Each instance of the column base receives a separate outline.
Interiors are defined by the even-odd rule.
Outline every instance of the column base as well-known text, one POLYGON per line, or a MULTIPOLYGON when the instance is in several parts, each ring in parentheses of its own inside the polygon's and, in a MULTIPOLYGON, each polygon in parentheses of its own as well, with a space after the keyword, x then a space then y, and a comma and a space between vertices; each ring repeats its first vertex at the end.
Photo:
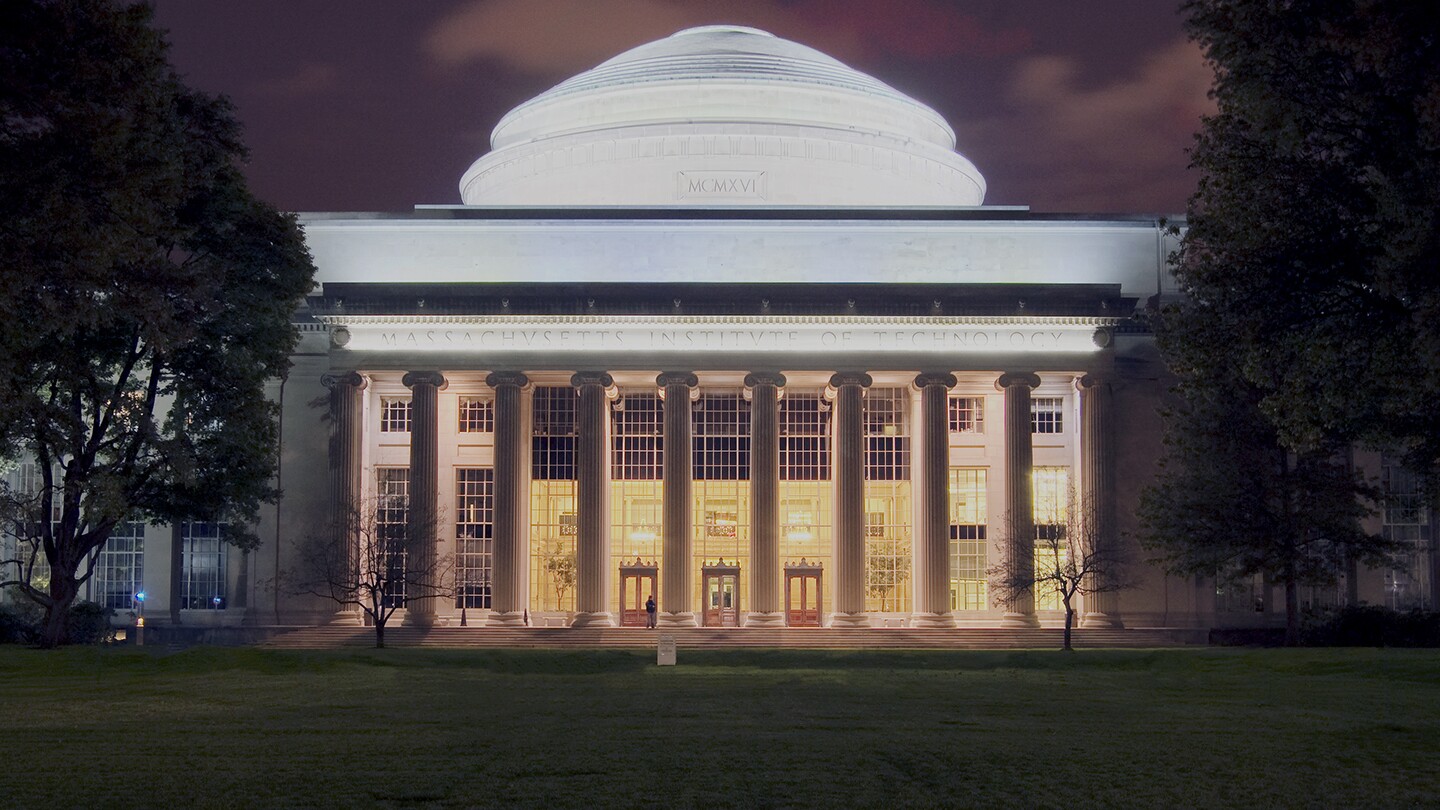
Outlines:
POLYGON ((956 626, 953 615, 947 611, 943 613, 917 613, 911 615, 910 627, 921 629, 950 629, 956 626))
MULTIPOLYGON (((335 614, 328 623, 329 626, 346 627, 356 627, 363 626, 363 622, 361 614, 358 610, 343 609, 335 614)), ((247 612, 246 624, 251 624, 248 613, 247 612)))
POLYGON ((613 616, 608 612, 598 611, 596 612, 578 612, 572 617, 569 627, 574 628, 610 628, 616 626, 613 616))
POLYGON ((663 612, 658 614, 657 621, 658 627, 665 628, 692 628, 698 626, 695 615, 695 613, 686 611, 688 612, 663 612))
POLYGON ((433 627, 438 624, 437 618, 434 614, 428 613, 423 613, 412 610, 407 610, 405 615, 402 620, 401 626, 425 628, 433 627))
POLYGON ((492 611, 485 626, 496 627, 518 628, 526 626, 526 613, 523 611, 509 611, 505 612, 497 611, 492 611))
POLYGON ((1041 627, 1038 618, 1032 613, 1028 613, 1006 612, 1003 616, 1000 625, 1002 628, 1011 629, 1035 629, 1041 627))
POLYGON ((871 625, 869 616, 866 612, 844 613, 835 612, 831 616, 830 627, 844 629, 856 629, 869 628, 871 625))
POLYGON ((1094 612, 1084 614, 1079 624, 1080 628, 1091 629, 1124 629, 1124 624, 1119 614, 1110 614, 1094 612))
POLYGON ((761 629, 772 628, 782 628, 786 626, 785 615, 781 612, 748 612, 744 620, 744 627, 761 629))

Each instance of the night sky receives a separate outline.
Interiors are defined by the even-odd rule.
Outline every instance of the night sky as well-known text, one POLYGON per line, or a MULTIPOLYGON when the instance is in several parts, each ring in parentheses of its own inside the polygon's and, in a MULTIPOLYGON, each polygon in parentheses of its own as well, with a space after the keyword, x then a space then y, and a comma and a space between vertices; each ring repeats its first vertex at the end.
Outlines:
POLYGON ((157 22, 170 32, 173 62, 192 86, 228 95, 237 106, 252 154, 248 170, 254 191, 282 209, 301 211, 400 211, 419 203, 459 203, 458 177, 489 145, 489 132, 508 109, 624 50, 697 24, 731 23, 754 26, 818 49, 936 108, 955 128, 959 148, 988 179, 987 205, 1028 205, 1040 212, 1180 213, 1195 183, 1185 154, 1208 103, 1209 72, 1169 0, 424 0, 157 0, 157 22))

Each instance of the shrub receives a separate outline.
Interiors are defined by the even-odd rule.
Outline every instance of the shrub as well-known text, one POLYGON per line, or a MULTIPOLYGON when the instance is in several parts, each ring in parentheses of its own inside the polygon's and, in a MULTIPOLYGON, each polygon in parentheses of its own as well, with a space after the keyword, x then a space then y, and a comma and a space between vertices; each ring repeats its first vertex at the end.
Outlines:
POLYGON ((109 620, 115 611, 93 602, 79 601, 72 606, 67 617, 66 633, 68 644, 92 644, 107 643, 113 640, 114 633, 109 620))
POLYGON ((1301 631, 1302 644, 1310 646, 1436 647, 1440 647, 1440 612, 1419 610, 1399 611, 1372 605, 1357 605, 1309 613, 1305 616, 1301 631))
POLYGON ((37 604, 13 591, 7 591, 4 599, 0 601, 0 643, 19 643, 28 644, 37 642, 40 623, 44 613, 37 604))
MULTIPOLYGON (((45 611, 38 605, 24 596, 0 602, 0 643, 34 644, 39 641, 45 611)), ((79 601, 73 605, 67 619, 67 644, 98 644, 112 641, 115 634, 109 623, 114 611, 93 602, 79 601)))

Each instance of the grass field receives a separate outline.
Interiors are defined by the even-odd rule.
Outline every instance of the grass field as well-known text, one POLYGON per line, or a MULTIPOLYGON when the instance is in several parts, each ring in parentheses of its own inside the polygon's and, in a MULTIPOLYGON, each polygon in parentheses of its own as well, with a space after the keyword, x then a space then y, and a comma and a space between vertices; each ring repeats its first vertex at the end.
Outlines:
POLYGON ((0 777, 0 807, 225 807, 711 806, 1276 807, 1440 806, 1440 652, 1402 650, 1230 650, 847 653, 813 651, 680 652, 680 667, 656 668, 651 653, 391 650, 304 652, 201 648, 180 652, 93 648, 47 652, 0 647, 0 706, 8 731, 0 777))

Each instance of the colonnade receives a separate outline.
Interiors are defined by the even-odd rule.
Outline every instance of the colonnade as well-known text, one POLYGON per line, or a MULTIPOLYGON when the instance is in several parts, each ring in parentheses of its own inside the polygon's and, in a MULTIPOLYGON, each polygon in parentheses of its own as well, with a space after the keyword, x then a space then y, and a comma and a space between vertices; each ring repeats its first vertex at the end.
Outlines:
MULTIPOLYGON (((618 394, 609 373, 583 370, 569 380, 577 390, 576 514, 577 570, 575 626, 605 627, 615 622, 609 610, 610 552, 608 403, 618 394)), ((490 624, 512 627, 523 623, 529 525, 527 503, 530 445, 523 391, 530 381, 520 372, 495 372, 485 382, 494 389, 495 435, 492 608, 490 624)), ((926 372, 913 379, 920 401, 917 445, 921 511, 915 526, 917 570, 914 626, 954 627, 949 601, 950 552, 948 390, 957 384, 948 372, 926 372)), ((835 372, 826 393, 833 403, 834 597, 832 627, 868 627, 865 605, 865 445, 862 397, 873 380, 866 372, 835 372)), ((692 556, 691 407, 699 392, 697 376, 689 371, 666 371, 655 382, 663 403, 662 573, 659 600, 660 624, 671 627, 695 626, 692 556)), ((751 401, 750 560, 748 626, 783 626, 781 606, 779 491, 779 401, 787 381, 781 373, 755 371, 743 381, 751 401)), ((1031 392, 1041 384, 1036 373, 1000 374, 995 386, 1004 396, 1004 466, 1002 486, 1008 555, 1016 566, 1033 566, 1034 540, 1032 476, 1031 392)), ((1076 380, 1081 416, 1081 501, 1091 534, 1101 545, 1116 543, 1109 383, 1091 374, 1076 380)), ((355 536, 353 521, 361 491, 362 395, 366 378, 355 372, 327 374, 322 381, 330 391, 331 504, 338 530, 355 536)), ((434 537, 438 491, 438 392, 448 384, 441 372, 430 370, 405 373, 403 383, 411 390, 410 537, 434 537)), ((1121 623, 1114 593, 1097 593, 1088 600, 1083 625, 1117 627, 1121 623)), ((1003 626, 1036 627, 1034 594, 1026 591, 1005 606, 1003 626)), ((407 623, 424 625, 435 622, 437 599, 410 602, 407 623)), ((408 552, 433 559, 436 545, 420 542, 408 552)))

